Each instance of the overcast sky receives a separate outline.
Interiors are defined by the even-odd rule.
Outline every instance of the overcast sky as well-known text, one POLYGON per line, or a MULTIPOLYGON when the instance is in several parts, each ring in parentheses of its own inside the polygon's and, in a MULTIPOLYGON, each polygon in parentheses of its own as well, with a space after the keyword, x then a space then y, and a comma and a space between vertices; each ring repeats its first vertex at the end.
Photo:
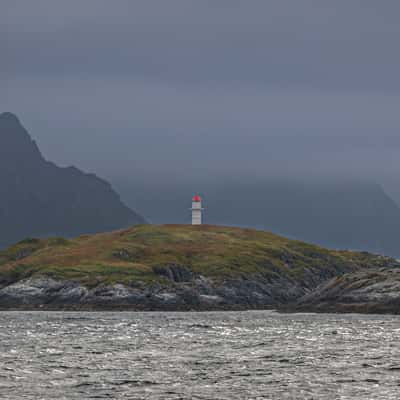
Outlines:
POLYGON ((14 111, 37 142, 46 157, 63 165, 73 164, 109 178, 118 177, 179 174, 186 176, 233 174, 333 174, 369 177, 379 180, 397 176, 400 169, 400 2, 396 0, 225 0, 158 0, 0 0, 0 111, 14 111))

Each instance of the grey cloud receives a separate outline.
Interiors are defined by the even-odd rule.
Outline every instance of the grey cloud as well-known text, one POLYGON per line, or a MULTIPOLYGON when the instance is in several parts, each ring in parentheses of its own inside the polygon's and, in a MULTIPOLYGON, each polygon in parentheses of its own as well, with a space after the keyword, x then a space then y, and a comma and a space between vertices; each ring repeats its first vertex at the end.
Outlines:
POLYGON ((284 173, 289 174, 342 174, 381 180, 396 176, 400 163, 397 156, 400 146, 400 79, 400 54, 397 50, 400 34, 399 1, 345 0, 204 1, 52 0, 3 0, 0 16, 0 65, 0 109, 16 112, 39 143, 47 157, 63 164, 74 164, 106 176, 140 175, 197 176, 236 173, 256 175, 284 173))
POLYGON ((400 144, 396 128, 400 126, 400 117, 397 107, 400 96, 377 94, 373 96, 312 92, 266 91, 245 87, 228 90, 220 87, 182 85, 178 86, 139 81, 117 80, 104 82, 100 79, 80 80, 43 79, 13 82, 13 90, 8 99, 9 109, 23 110, 23 121, 37 139, 46 154, 65 164, 74 163, 103 174, 122 175, 137 171, 158 174, 182 172, 186 174, 195 173, 201 163, 201 172, 226 174, 231 170, 254 174, 274 173, 278 171, 295 172, 344 173, 349 170, 358 175, 368 174, 376 176, 391 169, 400 144))
POLYGON ((345 90, 376 90, 399 91, 400 83, 392 78, 400 67, 400 55, 397 51, 400 26, 397 22, 400 7, 398 3, 389 1, 379 4, 372 1, 219 1, 191 2, 183 1, 117 2, 88 1, 39 1, 34 3, 18 1, 8 6, 8 13, 2 14, 2 34, 9 37, 8 52, 10 56, 5 68, 8 75, 52 75, 109 76, 115 74, 131 77, 153 79, 172 82, 195 83, 211 82, 234 84, 238 82, 284 88, 296 86, 314 89, 345 90))

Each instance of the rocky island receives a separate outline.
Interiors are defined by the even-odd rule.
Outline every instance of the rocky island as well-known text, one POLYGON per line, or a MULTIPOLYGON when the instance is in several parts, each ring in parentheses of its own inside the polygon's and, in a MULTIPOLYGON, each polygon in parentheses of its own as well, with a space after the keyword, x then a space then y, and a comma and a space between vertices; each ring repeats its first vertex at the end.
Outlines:
MULTIPOLYGON (((73 239, 56 238, 24 240, 0 252, 0 309, 91 310, 223 310, 281 308, 288 310, 339 311, 373 311, 396 312, 396 308, 354 308, 355 300, 379 302, 388 298, 377 295, 386 287, 387 276, 400 276, 400 264, 394 259, 362 252, 328 250, 317 246, 280 237, 268 232, 246 229, 216 226, 160 225, 139 225, 130 228, 106 233, 80 236, 73 239), (353 302, 353 307, 334 307, 344 292, 348 293, 344 300, 353 302), (356 276, 359 286, 352 284, 356 276), (322 302, 330 306, 319 307, 322 302)), ((395 282, 387 294, 391 298, 399 296, 395 282)))

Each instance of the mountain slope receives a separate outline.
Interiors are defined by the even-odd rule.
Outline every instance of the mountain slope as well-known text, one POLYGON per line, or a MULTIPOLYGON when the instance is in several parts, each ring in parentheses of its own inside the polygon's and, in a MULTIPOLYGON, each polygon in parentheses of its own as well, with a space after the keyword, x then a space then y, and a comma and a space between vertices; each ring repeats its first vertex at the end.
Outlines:
POLYGON ((61 168, 44 159, 35 143, 23 127, 16 116, 10 113, 2 113, 0 119, 0 246, 6 245, 28 236, 63 235, 69 236, 81 233, 89 233, 109 230, 144 222, 143 218, 132 211, 124 205, 108 183, 92 174, 86 174, 73 167, 61 168))
POLYGON ((332 251, 297 241, 292 241, 270 233, 247 229, 211 226, 168 225, 164 226, 142 225, 132 228, 68 240, 62 239, 30 240, 24 241, 0 253, 0 307, 44 308, 91 308, 124 307, 136 309, 214 309, 265 308, 293 302, 331 278, 346 273, 370 268, 395 267, 400 265, 392 259, 369 254, 344 251, 332 251))

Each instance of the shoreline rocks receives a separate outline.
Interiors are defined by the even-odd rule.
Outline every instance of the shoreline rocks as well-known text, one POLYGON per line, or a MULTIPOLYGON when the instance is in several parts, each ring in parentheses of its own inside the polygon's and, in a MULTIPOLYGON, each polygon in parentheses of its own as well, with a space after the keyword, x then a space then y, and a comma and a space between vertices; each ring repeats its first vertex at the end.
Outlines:
POLYGON ((0 289, 0 310, 84 310, 88 311, 115 310, 150 311, 207 311, 220 310, 275 309, 286 312, 353 313, 379 313, 400 314, 400 268, 358 271, 333 278, 311 290, 285 282, 268 283, 251 280, 221 282, 217 284, 204 277, 198 278, 194 281, 161 285, 161 284, 139 287, 132 287, 121 284, 103 285, 93 288, 88 288, 77 282, 56 280, 49 277, 31 278, 16 282, 0 289))
POLYGON ((0 309, 77 309, 81 308, 94 310, 98 309, 117 308, 137 310, 169 310, 173 311, 186 310, 226 310, 272 308, 277 306, 288 299, 293 299, 305 293, 305 289, 283 280, 275 283, 261 282, 253 280, 235 280, 216 283, 204 277, 200 277, 190 282, 178 282, 137 287, 130 287, 122 284, 102 285, 92 288, 88 288, 75 281, 61 281, 48 277, 41 277, 37 278, 30 278, 11 284, 0 289, 0 309))
POLYGON ((297 302, 284 308, 285 311, 294 312, 349 313, 377 313, 400 314, 400 268, 379 268, 359 271, 338 276, 319 286, 314 290, 300 298, 297 302))

